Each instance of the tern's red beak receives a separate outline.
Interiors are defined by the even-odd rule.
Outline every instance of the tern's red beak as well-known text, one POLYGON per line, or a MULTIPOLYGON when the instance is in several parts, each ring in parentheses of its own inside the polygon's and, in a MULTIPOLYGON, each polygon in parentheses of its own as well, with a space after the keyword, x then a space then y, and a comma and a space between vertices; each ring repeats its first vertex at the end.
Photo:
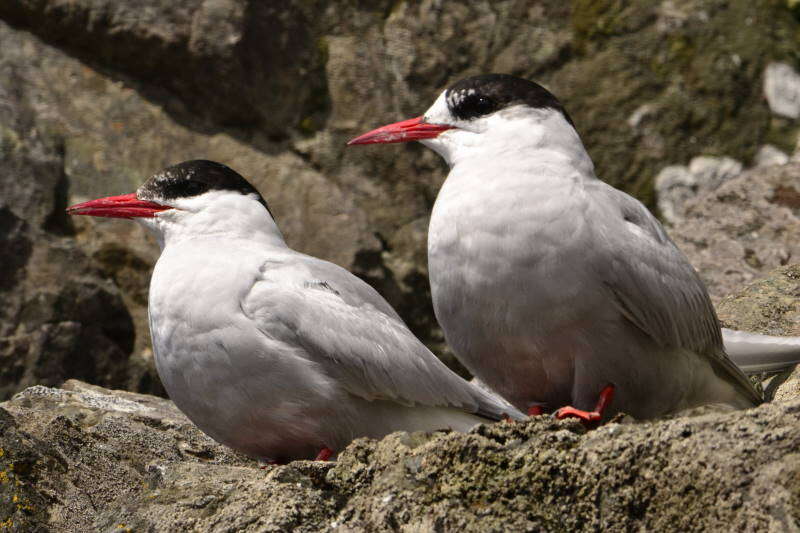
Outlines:
POLYGON ((80 203, 67 208, 67 213, 73 215, 87 215, 101 217, 124 218, 133 218, 154 217, 158 212, 170 209, 170 207, 151 202, 138 199, 135 193, 108 197, 80 203))
POLYGON ((418 117, 380 127, 349 141, 347 145, 395 143, 434 138, 443 132, 452 128, 454 126, 433 124, 423 122, 423 116, 418 117))

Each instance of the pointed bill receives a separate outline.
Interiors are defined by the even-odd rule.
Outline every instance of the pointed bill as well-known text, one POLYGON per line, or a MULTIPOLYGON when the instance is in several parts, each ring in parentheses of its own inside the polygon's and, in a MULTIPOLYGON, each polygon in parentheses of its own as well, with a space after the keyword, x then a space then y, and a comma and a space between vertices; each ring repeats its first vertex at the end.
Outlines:
POLYGON ((156 213, 172 208, 152 202, 141 200, 137 198, 135 193, 108 197, 80 203, 67 208, 67 213, 71 215, 87 215, 99 217, 124 218, 134 218, 155 217, 156 213))
POLYGON ((424 122, 422 116, 383 126, 364 134, 349 141, 347 145, 372 144, 399 143, 425 139, 434 138, 443 132, 454 127, 447 125, 432 124, 424 122))

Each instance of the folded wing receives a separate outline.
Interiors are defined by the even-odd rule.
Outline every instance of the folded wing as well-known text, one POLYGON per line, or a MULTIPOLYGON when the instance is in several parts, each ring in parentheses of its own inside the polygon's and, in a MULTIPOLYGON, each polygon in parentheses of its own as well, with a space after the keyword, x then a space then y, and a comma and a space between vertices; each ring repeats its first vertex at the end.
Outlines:
POLYGON ((350 393, 368 400, 389 400, 408 405, 451 406, 492 419, 499 419, 506 413, 516 418, 524 417, 520 412, 511 412, 501 400, 461 379, 436 358, 410 331, 391 307, 370 286, 336 265, 298 254, 280 263, 270 262, 261 269, 262 274, 244 301, 243 308, 265 335, 274 336, 276 331, 292 337, 293 342, 303 347, 307 356, 350 393))
POLYGON ((718 371, 726 374, 753 403, 760 403, 762 399, 745 375, 730 360, 724 351, 718 318, 703 283, 686 258, 668 237, 660 224, 641 203, 629 196, 601 182, 597 182, 598 197, 605 199, 598 217, 602 220, 621 219, 623 230, 617 224, 599 225, 598 252, 604 256, 593 263, 597 266, 597 274, 608 289, 623 315, 631 322, 662 346, 687 349, 711 359, 718 371))

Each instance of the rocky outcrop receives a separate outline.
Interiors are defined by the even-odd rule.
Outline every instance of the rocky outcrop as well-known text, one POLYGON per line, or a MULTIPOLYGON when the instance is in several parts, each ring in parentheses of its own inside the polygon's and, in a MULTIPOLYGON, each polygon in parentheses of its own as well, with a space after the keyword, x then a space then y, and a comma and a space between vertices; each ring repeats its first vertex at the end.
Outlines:
POLYGON ((679 165, 671 165, 661 170, 655 179, 655 186, 658 203, 658 208, 664 222, 670 224, 680 224, 686 215, 685 211, 689 202, 696 197, 705 193, 716 190, 725 182, 741 174, 742 170, 742 163, 727 157, 720 158, 705 156, 699 156, 692 159, 687 166, 679 165))
POLYGON ((744 331, 753 331, 776 336, 800 336, 800 264, 795 264, 773 270, 767 278, 752 283, 746 287, 722 299, 717 308, 723 326, 744 331))
POLYGON ((524 423, 480 426, 468 435, 453 433, 416 434, 396 433, 380 441, 359 439, 341 453, 337 463, 298 461, 285 466, 264 466, 235 454, 201 434, 165 399, 90 386, 73 380, 60 389, 33 386, 0 407, 0 525, 14 531, 196 531, 447 530, 486 531, 519 530, 675 529, 686 530, 788 530, 800 520, 800 457, 800 398, 766 405, 745 412, 712 413, 648 423, 613 422, 588 433, 576 422, 557 422, 543 415, 524 423))
POLYGON ((122 387, 129 385, 129 358, 134 342, 134 324, 117 288, 108 280, 99 275, 89 259, 76 245, 73 238, 74 228, 65 214, 68 184, 64 171, 64 140, 36 127, 35 112, 13 87, 20 74, 6 62, 0 62, 0 116, 0 291, 0 397, 4 398, 21 387, 36 384, 58 385, 69 375, 109 386, 122 387))
MULTIPOLYGON (((703 0, 632 3, 550 0, 533 4, 519 0, 464 2, 353 2, 216 0, 145 1, 134 4, 104 0, 22 0, 0 4, 0 76, 2 128, 13 130, 6 113, 24 115, 30 136, 17 136, 21 149, 36 153, 36 137, 48 146, 47 163, 37 168, 42 195, 58 199, 58 205, 132 190, 157 169, 184 159, 204 157, 223 161, 253 180, 268 199, 289 242, 296 248, 340 263, 378 287, 422 339, 440 353, 446 353, 429 304, 424 242, 428 214, 445 171, 441 160, 420 146, 344 149, 345 140, 379 124, 420 114, 446 84, 471 73, 502 71, 538 79, 560 96, 573 116, 602 177, 652 203, 652 179, 666 164, 685 164, 698 155, 728 156, 749 165, 758 147, 768 143, 789 154, 796 143, 797 127, 791 118, 774 115, 763 95, 765 71, 771 63, 793 64, 795 35, 799 23, 788 2, 703 0)), ((157 393, 146 327, 145 296, 155 248, 134 224, 117 221, 67 221, 56 215, 48 227, 66 227, 54 242, 86 264, 82 275, 114 298, 121 297, 134 329, 110 340, 122 351, 108 357, 129 368, 123 377, 104 378, 70 366, 75 356, 60 358, 58 375, 157 393)), ((22 319, 16 315, 2 318, 0 350, 15 370, 4 377, 6 394, 36 380, 20 377, 34 372, 33 352, 9 341, 22 319)), ((31 223, 29 212, 15 211, 14 218, 0 213, 0 230, 16 258, 1 267, 15 269, 26 253, 13 228, 31 223)), ((26 275, 47 286, 47 268, 72 269, 76 262, 51 259, 26 263, 26 275)), ((19 172, 0 167, 0 188, 21 187, 19 172)), ((69 327, 51 330, 52 343, 71 345, 69 327)), ((51 322, 90 323, 96 316, 71 315, 51 322)), ((717 267, 705 259, 700 266, 706 276, 717 267)), ((78 312, 84 304, 63 311, 78 312)))

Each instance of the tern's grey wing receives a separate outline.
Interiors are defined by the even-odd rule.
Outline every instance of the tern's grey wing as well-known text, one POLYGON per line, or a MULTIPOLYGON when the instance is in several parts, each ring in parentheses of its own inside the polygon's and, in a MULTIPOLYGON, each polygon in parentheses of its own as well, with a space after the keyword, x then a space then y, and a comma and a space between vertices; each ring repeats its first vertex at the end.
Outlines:
POLYGON ((325 280, 329 283, 335 283, 338 288, 340 297, 350 305, 359 306, 364 304, 373 306, 378 311, 401 322, 402 320, 395 310, 374 288, 346 270, 332 263, 311 256, 299 255, 301 260, 313 279, 325 280))
MULTIPOLYGON (((350 393, 369 400, 388 399, 409 405, 450 406, 498 420, 508 410, 500 401, 457 376, 435 357, 408 329, 391 307, 368 285, 348 272, 333 264, 298 254, 279 263, 271 261, 261 269, 261 276, 243 303, 243 309, 266 335, 275 336, 276 330, 294 344, 302 347, 309 358, 318 364, 350 393)), ((521 418, 521 413, 508 413, 521 418)))
POLYGON ((711 358, 719 369, 726 373, 756 402, 761 402, 760 397, 744 374, 730 360, 725 353, 717 316, 704 284, 687 259, 667 235, 662 226, 642 204, 626 194, 598 181, 592 194, 597 194, 598 208, 597 242, 606 244, 597 248, 600 257, 594 263, 603 282, 610 290, 623 315, 662 346, 685 348, 711 358))

